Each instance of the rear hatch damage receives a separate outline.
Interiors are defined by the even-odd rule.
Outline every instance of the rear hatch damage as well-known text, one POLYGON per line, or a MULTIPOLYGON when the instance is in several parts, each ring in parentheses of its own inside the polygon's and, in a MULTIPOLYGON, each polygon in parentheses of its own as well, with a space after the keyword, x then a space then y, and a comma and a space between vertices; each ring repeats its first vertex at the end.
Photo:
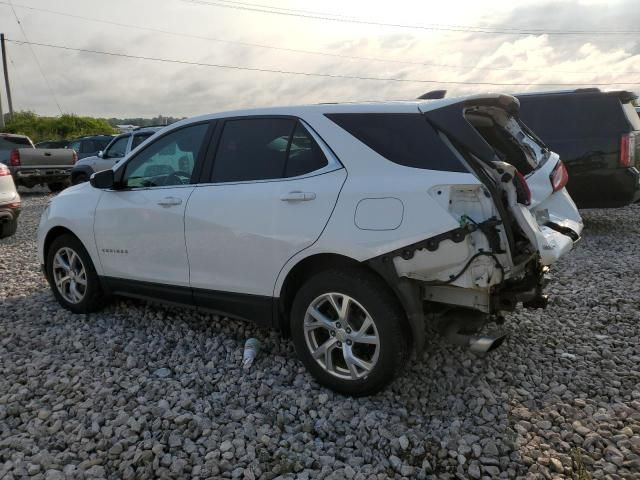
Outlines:
POLYGON ((519 101, 509 95, 480 95, 451 102, 442 108, 430 109, 428 103, 421 105, 421 110, 429 123, 440 132, 441 138, 480 181, 480 185, 440 185, 430 188, 428 193, 459 222, 460 227, 391 253, 398 277, 419 280, 423 287, 425 300, 472 308, 487 313, 513 309, 518 301, 540 306, 544 274, 550 265, 571 249, 580 236, 583 226, 578 211, 565 189, 568 174, 557 154, 550 151, 541 140, 518 119, 519 101))

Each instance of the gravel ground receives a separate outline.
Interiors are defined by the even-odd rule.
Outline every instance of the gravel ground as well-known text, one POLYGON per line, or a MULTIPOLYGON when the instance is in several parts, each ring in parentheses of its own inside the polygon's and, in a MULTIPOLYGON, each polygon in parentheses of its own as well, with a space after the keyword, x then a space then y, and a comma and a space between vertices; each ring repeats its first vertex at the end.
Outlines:
POLYGON ((17 236, 0 241, 0 479, 31 477, 50 479, 73 478, 395 478, 640 478, 640 313, 640 205, 610 211, 583 211, 586 233, 581 245, 556 267, 550 289, 552 300, 546 311, 519 311, 508 317, 509 338, 501 348, 482 358, 434 338, 422 362, 409 365, 405 374, 386 391, 367 399, 344 398, 318 386, 295 358, 291 342, 241 322, 141 302, 120 301, 96 315, 73 315, 58 307, 40 274, 35 255, 35 231, 47 194, 24 193, 24 209, 17 236), (250 371, 240 369, 243 341, 251 335, 263 341, 263 350, 250 371))

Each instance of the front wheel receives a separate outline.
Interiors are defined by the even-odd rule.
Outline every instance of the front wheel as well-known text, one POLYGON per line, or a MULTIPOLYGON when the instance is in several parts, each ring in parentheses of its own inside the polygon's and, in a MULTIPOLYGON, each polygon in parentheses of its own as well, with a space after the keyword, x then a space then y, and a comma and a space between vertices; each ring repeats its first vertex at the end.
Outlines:
POLYGON ((53 241, 47 253, 45 266, 47 279, 58 302, 65 308, 75 313, 89 313, 97 310, 103 306, 104 298, 98 276, 88 253, 80 241, 74 235, 66 234, 58 237, 53 241))
POLYGON ((355 396, 370 395, 382 389, 391 382, 400 370, 407 352, 407 342, 405 337, 406 325, 403 313, 394 297, 382 281, 364 269, 352 269, 325 271, 312 278, 300 289, 294 301, 291 313, 291 331, 297 354, 310 372, 320 383, 340 393, 355 396))
POLYGON ((73 185, 77 185, 81 183, 87 182, 89 180, 89 176, 86 173, 82 172, 74 176, 72 182, 73 185))

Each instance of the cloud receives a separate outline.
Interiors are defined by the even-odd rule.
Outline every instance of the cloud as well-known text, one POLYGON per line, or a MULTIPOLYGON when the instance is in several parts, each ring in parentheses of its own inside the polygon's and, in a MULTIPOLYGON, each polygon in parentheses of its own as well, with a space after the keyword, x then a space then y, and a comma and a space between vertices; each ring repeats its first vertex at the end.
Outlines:
MULTIPOLYGON (((429 64, 422 65, 348 59, 296 53, 167 35, 30 12, 19 11, 30 39, 81 48, 201 62, 342 75, 447 81, 511 83, 600 83, 637 80, 640 69, 639 36, 486 35, 477 33, 430 32, 357 27, 351 31, 347 25, 276 18, 268 21, 261 15, 246 16, 203 8, 185 8, 179 2, 151 9, 120 2, 103 12, 92 12, 82 1, 70 0, 64 9, 84 15, 207 36, 293 48, 326 51, 342 55, 375 57, 429 64)), ((454 95, 491 91, 513 92, 554 87, 459 85, 387 82, 309 77, 172 64, 34 47, 46 74, 65 111, 107 117, 171 115, 185 116, 230 109, 268 105, 345 101, 412 99, 429 90, 444 88, 454 95)), ((640 13, 632 1, 613 4, 575 2, 532 4, 503 9, 500 19, 478 19, 498 28, 577 30, 582 29, 639 29, 640 13)), ((11 65, 15 107, 43 114, 58 113, 51 96, 26 46, 9 44, 16 66, 11 65)), ((15 26, 6 29, 10 38, 20 38, 21 32, 15 26)), ((452 6, 450 23, 456 23, 455 10, 452 6)))

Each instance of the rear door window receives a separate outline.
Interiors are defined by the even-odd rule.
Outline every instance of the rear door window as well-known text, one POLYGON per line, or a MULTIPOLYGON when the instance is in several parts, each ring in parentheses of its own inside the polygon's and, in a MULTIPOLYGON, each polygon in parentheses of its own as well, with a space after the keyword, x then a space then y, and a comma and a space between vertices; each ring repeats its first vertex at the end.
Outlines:
POLYGON ((322 150, 311 134, 299 120, 288 118, 247 118, 226 121, 219 142, 213 168, 213 183, 265 180, 295 177, 308 174, 322 169, 328 165, 328 161, 322 150))
POLYGON ((152 135, 154 134, 152 133, 146 133, 142 134, 138 134, 133 136, 132 144, 131 146, 131 150, 135 149, 135 148, 143 142, 152 135))
POLYGON ((289 145, 289 149, 285 172, 285 177, 294 177, 307 174, 321 169, 328 165, 328 161, 320 147, 307 130, 300 122, 298 122, 289 145))
POLYGON ((248 119, 229 120, 225 122, 217 150, 213 170, 213 182, 219 183, 226 182, 261 180, 281 178, 284 176, 289 140, 296 124, 295 119, 281 118, 246 118, 248 119))
POLYGON ((463 172, 467 171, 451 150, 443 143, 438 133, 422 114, 388 114, 384 113, 366 114, 328 114, 327 117, 384 158, 396 164, 414 168, 445 171, 463 172))

